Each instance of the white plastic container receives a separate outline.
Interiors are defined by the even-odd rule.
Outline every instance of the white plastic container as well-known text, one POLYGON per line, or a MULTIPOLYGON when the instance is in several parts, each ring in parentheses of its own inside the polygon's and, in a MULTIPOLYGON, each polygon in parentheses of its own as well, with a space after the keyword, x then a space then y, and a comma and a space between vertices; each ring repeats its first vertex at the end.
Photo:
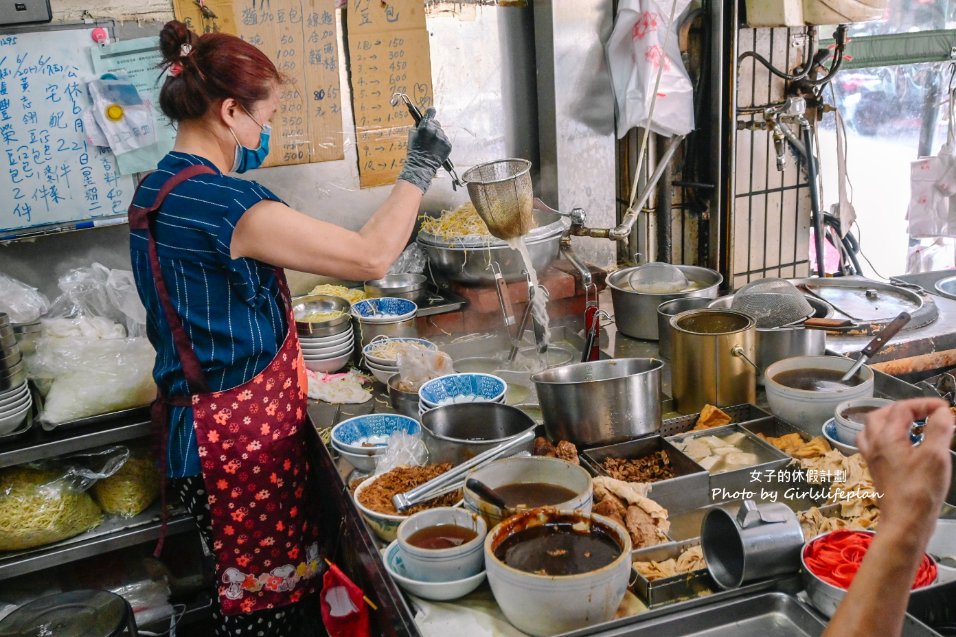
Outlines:
POLYGON ((746 0, 746 24, 751 27, 780 27, 784 26, 795 27, 804 25, 803 0, 746 0))
MULTIPOLYGON (((803 0, 803 18, 807 25, 831 25, 862 22, 878 20, 883 17, 887 4, 886 0, 803 0)), ((755 0, 758 4, 760 0, 755 0)))

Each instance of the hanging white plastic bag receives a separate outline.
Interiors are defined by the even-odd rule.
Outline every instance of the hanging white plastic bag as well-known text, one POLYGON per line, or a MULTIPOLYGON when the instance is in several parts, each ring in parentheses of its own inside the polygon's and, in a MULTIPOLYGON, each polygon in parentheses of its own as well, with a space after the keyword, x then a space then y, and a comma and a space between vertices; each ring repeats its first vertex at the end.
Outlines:
POLYGON ((607 58, 618 108, 617 135, 621 139, 632 127, 641 127, 666 136, 686 134, 694 130, 693 86, 682 62, 676 30, 679 24, 677 18, 686 8, 691 0, 621 0, 615 25, 606 47, 607 58))
POLYGON ((936 156, 924 157, 911 163, 911 196, 907 211, 908 231, 911 239, 944 237, 956 235, 956 227, 950 221, 950 211, 955 202, 950 195, 956 191, 956 131, 953 120, 954 107, 952 92, 949 104, 950 114, 948 120, 947 140, 936 156))

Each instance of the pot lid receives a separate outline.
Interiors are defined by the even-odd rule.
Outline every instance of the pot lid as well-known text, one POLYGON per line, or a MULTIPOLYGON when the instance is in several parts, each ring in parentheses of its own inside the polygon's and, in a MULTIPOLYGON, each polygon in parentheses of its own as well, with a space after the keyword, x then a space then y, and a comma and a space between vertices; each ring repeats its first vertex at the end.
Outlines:
POLYGON ((0 623, 0 637, 119 637, 127 626, 129 607, 123 598, 111 592, 98 590, 81 590, 51 595, 37 599, 22 606, 5 617, 0 623))
POLYGON ((956 300, 956 276, 950 276, 936 282, 935 288, 938 292, 947 298, 956 300))
POLYGON ((791 281, 806 293, 827 302, 833 309, 832 318, 848 318, 854 323, 850 333, 870 334, 880 330, 903 311, 909 312, 913 318, 903 330, 907 331, 926 326, 938 319, 938 308, 931 298, 923 296, 909 288, 860 277, 821 278, 796 279, 791 281))

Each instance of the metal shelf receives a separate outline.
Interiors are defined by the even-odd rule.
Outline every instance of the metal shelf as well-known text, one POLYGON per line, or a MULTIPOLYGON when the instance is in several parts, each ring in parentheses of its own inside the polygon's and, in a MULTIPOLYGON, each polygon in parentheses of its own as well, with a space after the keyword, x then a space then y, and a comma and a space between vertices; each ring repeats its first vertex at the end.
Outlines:
POLYGON ((37 425, 21 439, 5 444, 0 443, 0 468, 62 456, 98 447, 146 437, 151 434, 151 425, 147 418, 124 421, 105 422, 97 425, 64 431, 45 431, 37 425))
MULTIPOLYGON (((132 518, 109 517, 100 525, 90 531, 60 542, 40 548, 4 553, 0 553, 0 581, 38 571, 158 539, 161 531, 160 504, 156 503, 140 515, 132 518)), ((182 509, 170 511, 167 521, 167 537, 196 529, 194 518, 182 509)))

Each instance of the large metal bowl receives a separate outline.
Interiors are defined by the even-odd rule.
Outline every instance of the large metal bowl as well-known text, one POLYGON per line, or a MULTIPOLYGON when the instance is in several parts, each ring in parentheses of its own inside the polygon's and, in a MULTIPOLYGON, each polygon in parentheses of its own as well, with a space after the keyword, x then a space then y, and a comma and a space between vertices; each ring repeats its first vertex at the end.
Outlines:
MULTIPOLYGON (((490 267, 491 262, 497 263, 504 278, 508 281, 523 280, 525 267, 519 253, 498 239, 455 241, 443 240, 433 235, 420 233, 416 240, 428 257, 431 270, 435 276, 450 281, 474 285, 494 282, 494 273, 490 267)), ((551 213, 535 210, 534 215, 537 226, 525 239, 533 267, 540 273, 547 268, 559 255, 561 236, 565 229, 560 217, 551 213)))
POLYGON ((351 318, 350 311, 351 306, 348 301, 339 297, 328 295, 311 295, 295 298, 292 302, 293 313, 296 319, 297 332, 301 335, 322 336, 330 336, 346 331, 351 318), (337 311, 344 313, 340 316, 327 321, 311 322, 300 320, 302 318, 316 312, 332 312, 337 311))
MULTIPOLYGON (((423 438, 428 449, 430 462, 435 463, 449 462, 459 464, 534 427, 534 421, 522 411, 509 405, 497 403, 457 403, 438 407, 425 412, 421 419, 423 438)), ((531 445, 530 440, 525 450, 530 451, 531 445)))
POLYGON ((657 432, 661 425, 661 377, 662 361, 651 358, 628 358, 573 364, 551 369, 532 375, 531 379, 535 384, 547 434, 553 440, 568 440, 578 445, 593 446, 610 444, 657 432))
POLYGON ((364 289, 368 298, 385 297, 396 297, 417 301, 427 296, 427 277, 420 274, 405 273, 390 275, 380 279, 365 281, 364 289))
POLYGON ((617 329, 622 333, 633 338, 649 340, 659 340, 657 308, 663 303, 674 299, 692 297, 715 298, 723 278, 717 271, 697 266, 677 265, 689 281, 694 282, 699 287, 688 291, 673 293, 645 293, 633 291, 628 283, 629 277, 639 266, 619 270, 607 277, 607 285, 611 290, 612 301, 617 329))

